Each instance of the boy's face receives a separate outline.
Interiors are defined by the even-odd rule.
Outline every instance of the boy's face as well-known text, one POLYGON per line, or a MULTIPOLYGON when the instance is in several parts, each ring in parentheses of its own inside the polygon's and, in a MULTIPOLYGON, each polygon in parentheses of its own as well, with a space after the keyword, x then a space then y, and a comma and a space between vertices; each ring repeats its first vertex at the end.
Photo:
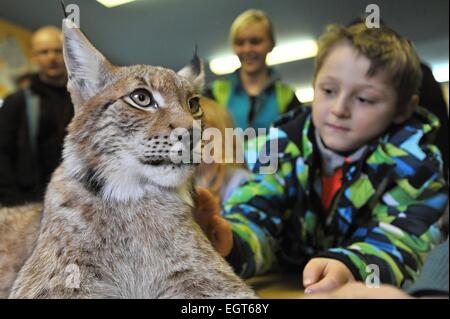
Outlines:
POLYGON ((386 80, 383 72, 379 72, 374 76, 368 78, 367 73, 370 66, 370 60, 361 54, 349 44, 343 43, 337 45, 329 52, 317 74, 314 85, 313 116, 313 122, 325 145, 336 152, 347 152, 355 150, 381 134, 391 125, 396 116, 396 93, 392 85, 386 80))
POLYGON ((266 56, 272 49, 272 42, 268 33, 267 28, 263 23, 250 23, 249 25, 242 27, 237 34, 233 44, 233 50, 238 57, 241 63, 241 67, 243 71, 249 74, 257 74, 266 68, 266 56))

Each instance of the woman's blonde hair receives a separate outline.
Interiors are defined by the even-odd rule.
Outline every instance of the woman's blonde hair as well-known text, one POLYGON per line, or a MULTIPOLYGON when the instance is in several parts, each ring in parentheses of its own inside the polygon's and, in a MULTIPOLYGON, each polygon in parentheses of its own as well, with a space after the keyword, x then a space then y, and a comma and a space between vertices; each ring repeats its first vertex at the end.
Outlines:
POLYGON ((273 25, 271 21, 267 15, 261 10, 250 9, 240 14, 234 21, 231 26, 230 30, 229 37, 231 44, 235 44, 239 31, 251 24, 259 23, 265 26, 273 47, 275 46, 275 41, 273 25))

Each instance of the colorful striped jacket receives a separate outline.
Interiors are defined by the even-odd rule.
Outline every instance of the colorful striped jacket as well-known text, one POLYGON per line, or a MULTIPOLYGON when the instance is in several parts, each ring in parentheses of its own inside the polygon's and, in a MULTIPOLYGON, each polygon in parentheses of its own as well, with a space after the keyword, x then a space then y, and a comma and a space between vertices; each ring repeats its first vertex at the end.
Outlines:
POLYGON ((364 280, 373 273, 371 265, 378 266, 381 281, 399 286, 416 278, 426 255, 440 239, 440 233, 436 223, 442 214, 448 199, 448 189, 442 177, 442 161, 438 149, 430 143, 430 139, 439 126, 438 118, 420 107, 409 121, 401 126, 393 126, 382 136, 370 143, 360 161, 344 164, 342 187, 333 198, 328 213, 322 208, 320 163, 310 111, 305 108, 299 112, 293 113, 279 121, 266 137, 258 138, 256 150, 269 145, 270 139, 276 139, 278 147, 278 166, 276 173, 264 175, 259 173, 262 164, 258 161, 252 166, 253 174, 249 181, 237 189, 224 205, 224 217, 230 222, 233 232, 234 244, 231 254, 226 258, 241 277, 246 278, 269 271, 275 259, 282 263, 297 266, 299 271, 311 257, 333 258, 344 262, 358 280, 364 280))

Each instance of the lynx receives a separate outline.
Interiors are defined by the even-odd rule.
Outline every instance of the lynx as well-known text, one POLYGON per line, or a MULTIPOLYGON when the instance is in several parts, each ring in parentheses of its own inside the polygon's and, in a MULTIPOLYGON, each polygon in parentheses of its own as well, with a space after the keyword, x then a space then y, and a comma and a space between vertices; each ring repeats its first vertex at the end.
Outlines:
POLYGON ((75 115, 68 128, 68 134, 65 140, 62 163, 53 174, 45 196, 42 221, 35 248, 19 272, 11 290, 10 298, 254 298, 255 294, 233 271, 224 259, 216 252, 192 217, 193 203, 193 176, 195 164, 172 160, 185 151, 192 152, 192 143, 184 143, 185 135, 173 134, 178 128, 190 133, 201 128, 192 120, 200 118, 199 93, 204 80, 203 65, 197 56, 178 73, 161 67, 138 65, 127 67, 114 66, 96 49, 70 20, 63 21, 64 41, 64 55, 69 76, 68 89, 75 107, 75 115))

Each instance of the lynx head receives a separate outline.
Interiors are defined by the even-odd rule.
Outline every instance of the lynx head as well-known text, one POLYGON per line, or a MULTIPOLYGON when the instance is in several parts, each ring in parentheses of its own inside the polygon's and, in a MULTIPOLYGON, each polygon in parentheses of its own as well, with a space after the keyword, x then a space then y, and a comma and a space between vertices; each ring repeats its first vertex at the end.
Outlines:
POLYGON ((160 67, 141 65, 122 67, 112 65, 88 40, 78 28, 67 18, 63 22, 64 40, 64 55, 69 77, 68 87, 75 109, 75 115, 69 127, 64 150, 64 164, 70 175, 83 182, 89 189, 105 198, 123 201, 137 199, 154 190, 164 188, 181 189, 192 176, 195 166, 180 159, 180 155, 190 154, 193 150, 189 146, 193 131, 201 129, 194 120, 201 118, 202 112, 199 103, 199 95, 204 82, 203 66, 196 54, 191 62, 177 73, 171 70, 160 67))

